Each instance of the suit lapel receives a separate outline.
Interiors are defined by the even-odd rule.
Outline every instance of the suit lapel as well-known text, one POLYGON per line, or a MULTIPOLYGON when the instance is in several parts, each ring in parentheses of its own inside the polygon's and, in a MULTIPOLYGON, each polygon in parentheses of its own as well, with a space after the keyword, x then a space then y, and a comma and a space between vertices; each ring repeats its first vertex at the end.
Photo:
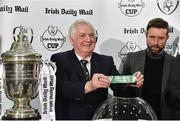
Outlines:
MULTIPOLYGON (((137 71, 141 71, 144 74, 144 67, 145 67, 145 57, 146 57, 146 50, 141 51, 138 53, 138 55, 135 55, 137 59, 138 58, 137 61, 134 61, 134 59, 133 58, 135 58, 135 57, 132 58, 133 61, 131 62, 134 63, 131 65, 134 66, 134 65, 137 66, 138 68, 135 68, 136 70, 133 70, 133 73, 137 71)), ((132 70, 134 67, 132 67, 132 70)), ((136 59, 135 60, 136 60, 136 59)))
MULTIPOLYGON (((138 65, 140 66, 140 70, 138 70, 142 72, 143 75, 144 73, 145 67, 145 63, 146 59, 145 61, 146 55, 146 50, 145 50, 141 51, 141 52, 139 56, 139 60, 138 65)), ((142 96, 142 87, 144 86, 140 87, 139 91, 139 95, 142 96)))
POLYGON ((169 76, 170 64, 171 60, 170 62, 170 59, 166 53, 165 54, 164 63, 163 67, 163 71, 162 82, 162 90, 161 90, 163 93, 166 87, 166 84, 169 76))
POLYGON ((90 78, 92 78, 93 74, 98 72, 99 74, 100 70, 100 62, 98 56, 94 53, 93 52, 91 59, 91 74, 90 78))
POLYGON ((145 61, 146 55, 146 50, 145 50, 143 51, 142 52, 142 56, 140 56, 141 58, 140 59, 140 63, 142 63, 141 66, 142 66, 141 70, 142 68, 141 72, 144 74, 145 63, 146 59, 145 61))
POLYGON ((85 80, 85 75, 84 75, 82 67, 79 61, 74 52, 74 50, 72 50, 70 54, 70 58, 69 58, 71 61, 73 68, 75 69, 79 76, 81 80, 85 80))

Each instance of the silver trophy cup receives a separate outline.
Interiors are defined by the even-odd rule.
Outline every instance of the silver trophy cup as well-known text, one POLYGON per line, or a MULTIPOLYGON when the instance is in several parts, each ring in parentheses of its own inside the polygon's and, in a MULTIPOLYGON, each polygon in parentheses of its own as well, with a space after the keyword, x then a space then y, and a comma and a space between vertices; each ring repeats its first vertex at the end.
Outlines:
POLYGON ((18 27, 15 27, 13 33, 15 34, 18 30, 18 33, 17 38, 14 34, 14 40, 10 49, 1 55, 3 64, 3 86, 7 97, 14 102, 14 106, 11 109, 7 110, 2 118, 3 120, 16 119, 21 119, 25 120, 32 119, 40 119, 40 116, 37 109, 33 109, 30 105, 30 101, 37 96, 38 92, 39 82, 39 76, 42 64, 41 55, 35 52, 32 48, 31 44, 33 36, 32 29, 27 28, 22 26, 18 27), (31 35, 31 42, 28 41, 28 33, 30 29, 31 35))

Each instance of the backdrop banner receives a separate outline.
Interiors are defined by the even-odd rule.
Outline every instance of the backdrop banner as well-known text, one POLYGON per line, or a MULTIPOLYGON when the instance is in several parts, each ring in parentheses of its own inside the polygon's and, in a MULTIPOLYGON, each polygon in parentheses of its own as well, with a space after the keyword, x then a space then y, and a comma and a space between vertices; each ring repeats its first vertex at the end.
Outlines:
MULTIPOLYGON (((93 24, 96 29, 98 33, 98 38, 96 47, 95 51, 102 54, 107 55, 113 56, 116 67, 120 71, 125 59, 128 52, 133 52, 147 48, 146 47, 145 33, 147 24, 152 18, 160 17, 168 21, 170 25, 170 36, 168 40, 166 45, 165 50, 172 55, 175 56, 179 53, 179 48, 180 24, 179 20, 180 16, 180 9, 179 0, 0 0, 0 52, 2 53, 10 49, 11 45, 13 41, 13 35, 17 35, 19 33, 13 33, 13 29, 18 26, 24 26, 32 28, 33 32, 33 38, 32 45, 34 50, 41 54, 43 60, 50 60, 51 55, 58 52, 62 52, 71 49, 72 47, 68 39, 68 28, 72 22, 78 19, 83 19, 87 20, 93 24)), ((6 97, 4 93, 2 77, 0 77, 0 119, 2 115, 3 117, 5 111, 9 109, 13 106, 13 102, 6 97)), ((31 102, 32 107, 38 108, 42 115, 44 115, 43 112, 42 101, 39 95, 35 98, 31 102)), ((46 87, 41 86, 42 91, 52 91, 50 87, 46 89, 46 87)), ((50 77, 47 81, 48 85, 52 81, 50 77)), ((51 102, 50 95, 47 100, 51 102)), ((31 39, 29 36, 28 38, 29 42, 31 39)), ((110 89, 109 91, 110 95, 112 93, 110 89)))

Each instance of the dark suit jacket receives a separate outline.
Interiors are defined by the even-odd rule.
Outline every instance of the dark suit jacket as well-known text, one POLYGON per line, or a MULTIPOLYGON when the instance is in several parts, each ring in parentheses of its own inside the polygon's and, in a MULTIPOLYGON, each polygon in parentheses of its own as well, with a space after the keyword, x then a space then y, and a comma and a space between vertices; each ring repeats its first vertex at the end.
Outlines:
MULTIPOLYGON (((86 81, 85 82, 85 77, 80 63, 73 50, 65 52, 59 53, 52 55, 51 60, 56 63, 57 67, 56 78, 56 102, 55 106, 56 114, 56 119, 87 119, 92 119, 93 114, 98 106, 105 100, 107 99, 108 90, 107 88, 103 89, 98 89, 94 91, 87 94, 84 93, 84 89, 86 81)), ((102 73, 108 76, 109 75, 118 75, 119 73, 116 68, 113 61, 113 58, 109 56, 102 55, 96 54, 98 53, 94 53, 92 54, 91 63, 91 73, 90 71, 91 76, 91 78, 94 73, 102 73)))
MULTIPOLYGON (((165 53, 164 63, 163 72, 161 93, 161 113, 162 119, 171 119, 173 114, 172 110, 168 107, 165 101, 165 97, 167 82, 168 79, 170 74, 170 69, 172 65, 175 58, 175 57, 168 55, 170 54, 165 53)), ((132 53, 128 53, 127 58, 125 62, 123 67, 122 74, 128 75, 126 74, 132 74, 137 71, 141 71, 144 74, 145 59, 146 55, 146 50, 141 50, 143 51, 140 51, 132 53)), ((141 91, 142 91, 140 88, 139 96, 141 96, 141 91)))
POLYGON ((177 55, 176 60, 174 62, 171 72, 170 77, 168 81, 168 87, 167 92, 166 99, 170 107, 171 107, 175 110, 174 119, 180 119, 180 55, 177 55))

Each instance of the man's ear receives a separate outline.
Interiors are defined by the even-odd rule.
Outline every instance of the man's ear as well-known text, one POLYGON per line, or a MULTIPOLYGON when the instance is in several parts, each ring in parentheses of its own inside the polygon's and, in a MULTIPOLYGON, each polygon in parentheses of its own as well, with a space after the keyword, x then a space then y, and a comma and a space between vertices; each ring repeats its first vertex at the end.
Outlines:
POLYGON ((145 37, 147 37, 148 33, 148 31, 145 31, 145 37))
POLYGON ((69 42, 70 40, 71 45, 73 45, 73 42, 72 37, 68 36, 69 42))
POLYGON ((96 43, 98 39, 98 31, 97 30, 95 31, 96 37, 96 43))

